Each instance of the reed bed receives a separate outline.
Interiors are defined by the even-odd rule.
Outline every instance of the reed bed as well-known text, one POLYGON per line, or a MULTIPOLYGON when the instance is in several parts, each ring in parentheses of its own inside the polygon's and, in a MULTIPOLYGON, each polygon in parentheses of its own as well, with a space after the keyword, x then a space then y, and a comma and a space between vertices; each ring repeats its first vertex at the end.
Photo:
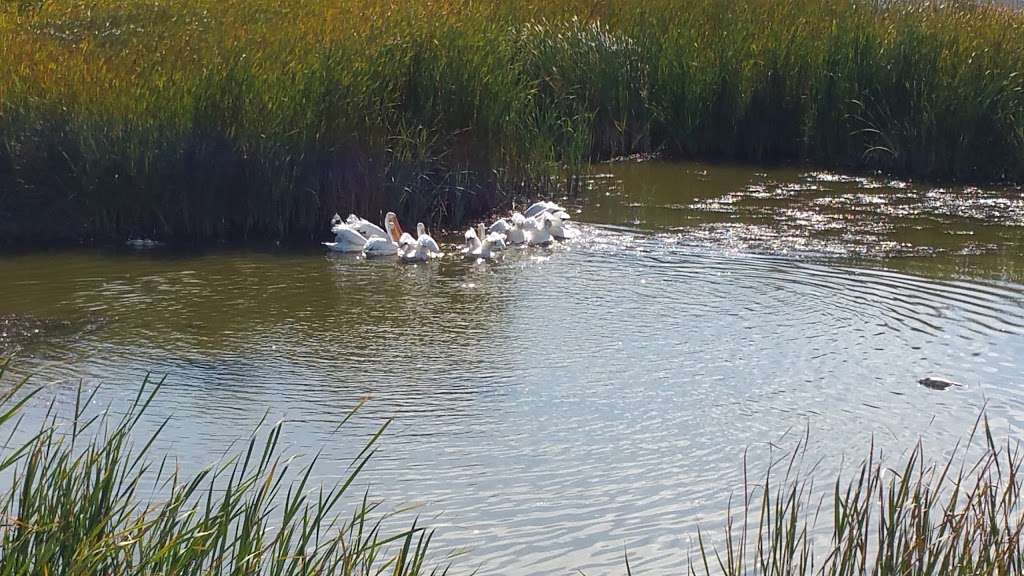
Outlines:
POLYGON ((996 442, 987 419, 982 415, 963 449, 954 446, 946 460, 928 461, 920 443, 893 468, 872 445, 865 460, 847 477, 839 475, 823 490, 815 489, 813 471, 803 467, 807 438, 796 449, 774 461, 759 477, 748 478, 747 489, 735 510, 730 510, 723 533, 714 535, 719 546, 707 545, 704 533, 698 534, 696 550, 686 568, 689 575, 758 576, 808 575, 839 576, 1011 575, 1024 571, 1024 549, 1021 544, 1021 531, 1024 526, 1024 504, 1021 500, 1021 447, 1018 441, 996 442))
POLYGON ((174 239, 315 238, 332 212, 353 210, 375 218, 386 208, 435 225, 454 225, 510 202, 511 197, 567 191, 581 164, 636 153, 760 162, 802 162, 936 179, 1024 181, 1024 15, 1013 9, 967 2, 859 2, 852 0, 652 0, 647 2, 418 0, 373 1, 271 0, 8 0, 0 4, 0 242, 146 236, 174 239))
MULTIPOLYGON (((0 498, 0 574, 231 574, 408 575, 445 573, 449 570, 429 553, 432 532, 415 524, 394 534, 385 534, 378 506, 351 489, 373 452, 387 425, 380 428, 353 462, 347 477, 336 485, 315 485, 309 480, 313 462, 301 468, 277 449, 283 432, 280 424, 250 438, 235 456, 190 478, 180 476, 167 456, 157 457, 151 449, 168 422, 144 436, 138 426, 160 385, 145 381, 133 403, 118 416, 88 409, 94 398, 79 391, 72 415, 58 415, 52 406, 37 428, 26 434, 23 407, 37 394, 23 382, 6 386, 0 400, 0 430, 9 438, 0 451, 0 474, 6 490, 0 498)), ((681 568, 691 575, 1009 575, 1024 571, 1021 451, 1017 441, 998 442, 983 417, 962 449, 953 448, 947 460, 930 462, 919 445, 891 469, 874 448, 848 478, 841 472, 820 491, 813 482, 822 475, 806 465, 806 438, 794 450, 775 458, 762 473, 745 475, 746 488, 724 526, 696 534, 696 548, 681 568)), ((622 571, 633 573, 627 556, 622 571)), ((0 378, 8 365, 0 361, 0 378)))
MULTIPOLYGON (((334 486, 314 486, 309 482, 313 462, 301 469, 279 453, 282 425, 272 426, 266 434, 254 435, 237 455, 190 478, 182 478, 167 457, 156 459, 150 449, 167 422, 149 437, 137 434, 137 426, 160 384, 145 382, 135 400, 119 418, 87 410, 93 398, 79 393, 72 416, 51 411, 28 442, 12 447, 8 440, 0 460, 0 472, 7 483, 0 505, 0 575, 74 574, 79 575, 144 574, 387 575, 445 574, 446 568, 426 564, 431 533, 413 524, 409 529, 388 535, 381 526, 386 517, 366 496, 350 495, 353 482, 371 456, 381 428, 355 460, 345 480, 334 486)), ((16 427, 23 426, 21 408, 36 393, 27 391, 24 381, 5 392, 0 400, 0 428, 13 436, 16 427)), ((0 362, 0 377, 7 365, 0 362)))

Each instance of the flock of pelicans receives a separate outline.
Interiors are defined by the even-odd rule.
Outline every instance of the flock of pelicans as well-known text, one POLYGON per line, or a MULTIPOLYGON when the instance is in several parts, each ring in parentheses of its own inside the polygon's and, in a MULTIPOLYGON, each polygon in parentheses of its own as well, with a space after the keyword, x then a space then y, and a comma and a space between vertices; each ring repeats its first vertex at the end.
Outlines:
MULTIPOLYGON (((491 260, 509 245, 545 245, 552 242, 573 237, 574 233, 564 222, 571 218, 564 208, 551 201, 540 201, 533 204, 523 212, 514 212, 507 218, 501 218, 487 227, 481 223, 465 232, 465 243, 460 251, 464 257, 473 260, 491 260)), ((423 223, 417 223, 417 237, 403 231, 395 214, 389 211, 384 218, 384 228, 353 214, 344 220, 337 213, 331 220, 331 231, 335 236, 335 242, 323 242, 325 246, 334 251, 355 253, 360 252, 367 258, 397 256, 402 262, 423 262, 443 254, 438 244, 427 232, 423 223)))

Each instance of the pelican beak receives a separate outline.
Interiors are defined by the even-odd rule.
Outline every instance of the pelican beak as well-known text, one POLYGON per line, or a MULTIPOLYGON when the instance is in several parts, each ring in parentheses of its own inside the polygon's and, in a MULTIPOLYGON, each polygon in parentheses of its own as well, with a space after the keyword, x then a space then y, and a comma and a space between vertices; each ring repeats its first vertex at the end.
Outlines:
POLYGON ((392 236, 392 240, 396 243, 398 243, 403 232, 396 216, 392 220, 393 225, 391 231, 392 236))

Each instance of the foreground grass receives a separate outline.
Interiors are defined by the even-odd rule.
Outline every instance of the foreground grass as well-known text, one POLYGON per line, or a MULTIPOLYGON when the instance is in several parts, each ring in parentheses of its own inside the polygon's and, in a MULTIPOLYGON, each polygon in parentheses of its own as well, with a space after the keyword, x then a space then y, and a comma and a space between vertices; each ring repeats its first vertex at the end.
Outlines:
MULTIPOLYGON (((26 444, 7 442, 0 455, 0 471, 7 482, 0 506, 0 574, 224 574, 413 575, 438 572, 427 555, 431 534, 415 525, 399 534, 384 535, 375 506, 362 497, 349 498, 350 487, 372 454, 383 427, 356 459, 348 478, 334 487, 309 485, 310 465, 297 472, 277 451, 282 428, 274 426, 264 439, 251 438, 243 451, 223 465, 184 479, 163 459, 155 460, 149 450, 164 427, 149 437, 138 437, 136 427, 158 388, 144 384, 132 406, 119 418, 86 413, 92 398, 78 397, 72 419, 62 421, 52 411, 26 444)), ((747 480, 748 488, 722 530, 697 535, 698 547, 686 565, 686 574, 759 575, 1010 575, 1024 571, 1024 551, 1021 547, 1022 513, 1019 445, 997 445, 986 420, 966 445, 941 466, 927 463, 919 446, 899 468, 889 469, 871 454, 847 481, 837 476, 829 489, 815 490, 812 471, 801 470, 800 459, 806 453, 800 446, 770 466, 761 477, 747 480)), ((9 433, 22 424, 21 409, 33 396, 21 383, 0 396, 0 428, 9 433)))
MULTIPOLYGON (((134 436, 135 427, 160 386, 144 384, 133 404, 120 419, 85 413, 92 398, 79 396, 72 419, 64 424, 51 412, 28 444, 3 449, 0 471, 11 473, 11 483, 0 504, 0 574, 35 575, 189 574, 346 575, 390 574, 396 576, 440 573, 424 566, 431 534, 414 525, 403 533, 384 535, 381 525, 384 515, 374 513, 377 505, 348 494, 352 483, 371 455, 380 430, 357 458, 347 479, 334 487, 308 485, 312 463, 297 472, 278 452, 281 425, 274 426, 264 438, 251 437, 244 451, 222 465, 183 479, 165 458, 154 461, 149 449, 163 426, 150 438, 134 436), (341 516, 343 507, 353 511, 341 516)), ((7 432, 21 424, 19 409, 33 394, 22 394, 23 383, 3 395, 0 422, 7 432)))
POLYGON ((184 239, 316 237, 332 212, 353 210, 375 217, 388 207, 405 217, 452 225, 491 209, 517 193, 539 194, 565 188, 567 175, 585 161, 641 152, 756 161, 801 161, 943 179, 1024 181, 1024 15, 1016 11, 961 2, 859 2, 852 0, 652 0, 647 2, 414 0, 327 2, 323 0, 10 0, 0 4, 0 242, 142 235, 184 239))
POLYGON ((1024 526, 1024 504, 1021 500, 1021 456, 1019 443, 996 444, 987 420, 982 418, 972 432, 965 451, 954 449, 946 462, 929 463, 920 444, 896 468, 889 468, 879 457, 872 445, 869 456, 849 478, 835 477, 830 490, 816 491, 812 475, 799 466, 806 442, 775 463, 759 478, 753 479, 737 510, 730 510, 723 536, 714 535, 721 546, 705 545, 706 534, 699 534, 697 551, 688 566, 688 574, 756 575, 887 576, 1003 575, 1020 574, 1024 567, 1021 531, 1024 526))

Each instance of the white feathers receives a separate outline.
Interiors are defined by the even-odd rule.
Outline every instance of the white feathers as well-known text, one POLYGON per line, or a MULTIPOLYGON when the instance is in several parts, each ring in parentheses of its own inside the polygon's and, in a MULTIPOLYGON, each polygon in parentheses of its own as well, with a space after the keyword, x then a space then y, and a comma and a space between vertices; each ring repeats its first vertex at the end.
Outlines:
MULTIPOLYGON (((374 237, 386 237, 389 235, 385 230, 369 221, 361 218, 351 213, 345 221, 347 225, 361 234, 367 239, 374 237)), ((340 217, 336 213, 335 218, 340 220, 340 217)))
POLYGON ((400 237, 398 241, 398 246, 403 249, 410 248, 418 242, 413 238, 411 234, 403 232, 400 237))
POLYGON ((405 263, 425 262, 429 260, 431 256, 431 254, 428 248, 422 244, 417 243, 409 247, 399 254, 400 260, 405 263))
POLYGON ((510 229, 512 229, 513 225, 508 219, 504 218, 500 218, 489 226, 487 229, 487 233, 492 233, 507 234, 510 229))
POLYGON ((335 242, 323 244, 332 250, 340 252, 361 252, 367 241, 359 232, 345 224, 337 224, 332 227, 331 231, 335 234, 335 242))
POLYGON ((422 222, 417 224, 417 243, 424 248, 431 254, 441 254, 440 248, 436 241, 427 233, 426 228, 422 222))
POLYGON ((387 238, 379 237, 374 237, 367 240, 362 250, 363 255, 368 258, 372 258, 390 256, 398 255, 399 249, 398 244, 387 238))
POLYGON ((467 257, 472 255, 474 251, 478 251, 481 247, 482 243, 475 229, 471 228, 464 233, 465 242, 461 252, 467 257))
POLYGON ((524 216, 527 218, 537 217, 545 213, 555 214, 559 213, 564 214, 563 219, 569 219, 569 215, 565 209, 556 203, 549 201, 538 201, 533 204, 524 211, 524 216))
MULTIPOLYGON (((575 237, 578 233, 565 222, 571 218, 565 208, 552 201, 538 201, 528 207, 523 213, 513 212, 507 217, 499 218, 488 226, 480 223, 465 232, 461 255, 470 260, 492 260, 508 247, 517 245, 544 246, 556 241, 575 237)), ((381 227, 352 213, 344 221, 338 213, 330 220, 330 229, 335 242, 323 242, 324 246, 336 252, 362 253, 367 259, 395 256, 402 262, 424 262, 443 255, 441 248, 436 240, 428 234, 423 222, 417 223, 415 236, 403 231, 395 214, 388 211, 381 227)))
POLYGON ((544 213, 539 221, 535 221, 535 225, 526 231, 526 239, 528 245, 535 246, 540 246, 550 244, 554 238, 551 232, 555 218, 549 214, 544 213))
POLYGON ((486 233, 483 223, 479 223, 475 229, 471 228, 464 234, 466 242, 461 252, 467 260, 493 260, 498 252, 505 249, 505 238, 504 234, 496 233, 486 233))

